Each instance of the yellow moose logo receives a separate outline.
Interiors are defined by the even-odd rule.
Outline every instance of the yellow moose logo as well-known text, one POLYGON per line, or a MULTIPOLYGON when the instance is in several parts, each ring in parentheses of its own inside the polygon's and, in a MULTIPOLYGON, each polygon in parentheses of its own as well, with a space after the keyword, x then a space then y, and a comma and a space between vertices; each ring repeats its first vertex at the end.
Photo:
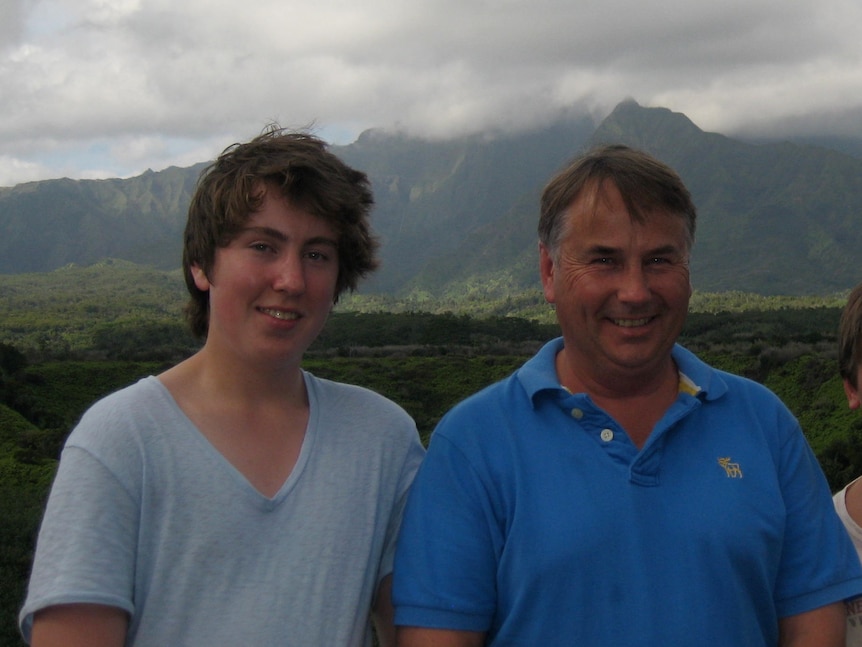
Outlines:
POLYGON ((719 464, 725 471, 728 478, 742 478, 743 474, 741 469, 739 463, 732 463, 730 457, 717 458, 719 464))

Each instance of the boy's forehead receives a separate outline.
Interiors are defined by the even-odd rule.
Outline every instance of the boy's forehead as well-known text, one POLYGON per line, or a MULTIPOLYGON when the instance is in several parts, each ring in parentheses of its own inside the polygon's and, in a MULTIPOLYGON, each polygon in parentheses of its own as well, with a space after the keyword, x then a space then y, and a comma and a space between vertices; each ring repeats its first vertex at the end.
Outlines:
POLYGON ((332 221, 317 214, 281 194, 267 191, 259 207, 248 215, 239 228, 239 232, 250 231, 256 231, 273 235, 284 238, 289 238, 295 236, 313 238, 322 242, 330 240, 335 244, 338 239, 338 232, 332 221))
POLYGON ((325 212, 321 211, 317 206, 312 196, 293 195, 277 183, 269 181, 265 182, 259 181, 257 185, 259 191, 254 194, 259 207, 247 215, 246 219, 250 218, 258 211, 263 210, 268 203, 274 203, 284 205, 289 209, 298 211, 318 219, 334 229, 338 228, 338 220, 325 212))

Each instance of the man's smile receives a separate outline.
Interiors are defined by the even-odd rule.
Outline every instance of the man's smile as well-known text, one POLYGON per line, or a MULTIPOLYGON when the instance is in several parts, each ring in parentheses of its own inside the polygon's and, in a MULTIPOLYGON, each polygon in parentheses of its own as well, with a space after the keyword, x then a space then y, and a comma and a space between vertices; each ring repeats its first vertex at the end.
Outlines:
POLYGON ((645 318, 633 319, 619 319, 611 318, 611 321, 616 325, 622 327, 635 327, 642 326, 646 325, 652 321, 653 317, 643 317, 645 318))

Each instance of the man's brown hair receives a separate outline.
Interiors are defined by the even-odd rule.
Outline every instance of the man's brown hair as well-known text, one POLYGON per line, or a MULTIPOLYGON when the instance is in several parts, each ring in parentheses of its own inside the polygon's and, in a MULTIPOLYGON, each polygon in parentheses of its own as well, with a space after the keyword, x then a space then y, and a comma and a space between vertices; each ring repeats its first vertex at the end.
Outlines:
POLYGON ((539 239, 550 252, 557 250, 564 232, 565 212, 585 189, 601 190, 604 183, 610 181, 616 186, 631 217, 637 222, 644 222, 652 212, 662 211, 681 216, 685 220, 689 249, 694 242, 696 219, 696 210, 689 192, 676 172, 668 166, 644 152, 622 145, 609 145, 596 148, 577 158, 551 179, 543 191, 538 229, 539 239))

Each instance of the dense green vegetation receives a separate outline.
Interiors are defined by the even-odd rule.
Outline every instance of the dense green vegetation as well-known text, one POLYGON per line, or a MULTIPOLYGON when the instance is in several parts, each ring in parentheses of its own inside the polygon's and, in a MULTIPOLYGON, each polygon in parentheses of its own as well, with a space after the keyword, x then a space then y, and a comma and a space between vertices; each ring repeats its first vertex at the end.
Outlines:
MULTIPOLYGON (((196 347, 181 318, 187 296, 180 270, 164 271, 111 259, 87 267, 70 266, 48 273, 0 275, 0 343, 11 344, 33 359, 157 359, 166 361, 177 360, 196 347)), ((380 294, 345 295, 335 312, 372 314, 398 313, 405 315, 423 313, 467 315, 474 318, 511 322, 513 317, 527 319, 537 324, 554 324, 553 310, 546 304, 539 287, 493 298, 486 291, 487 285, 464 286, 466 291, 435 299, 417 290, 409 298, 400 299, 380 294)), ((813 308, 839 308, 844 303, 847 291, 823 297, 762 296, 743 292, 725 293, 694 292, 690 310, 695 314, 712 313, 775 312, 774 319, 779 322, 786 314, 796 311, 807 312, 813 308)), ((415 340, 408 342, 393 331, 386 342, 386 327, 369 326, 359 345, 403 345, 404 343, 456 343, 452 340, 438 339, 438 342, 415 340)), ((788 314, 784 328, 805 330, 805 322, 798 322, 800 315, 788 314)), ((423 326, 420 319, 414 318, 412 325, 423 326)), ((737 320, 736 327, 748 325, 744 320, 737 320)), ((522 323, 510 323, 505 325, 523 326, 522 323)), ((334 329, 325 334, 337 334, 334 329)))
POLYGON ((144 348, 151 358, 152 350, 168 359, 180 357, 193 344, 181 321, 181 312, 187 296, 180 271, 159 271, 123 261, 108 260, 86 267, 70 266, 47 273, 0 275, 0 342, 13 345, 31 358, 106 357, 116 356, 126 358, 144 348))
MULTIPOLYGON (((18 645, 15 615, 20 604, 43 503, 62 442, 85 408, 94 400, 145 375, 157 373, 196 348, 179 321, 183 295, 176 287, 179 277, 168 273, 149 276, 139 268, 107 267, 63 270, 50 279, 62 283, 68 274, 75 276, 65 298, 29 296, 10 290, 0 281, 0 304, 10 306, 0 318, 0 579, 0 645, 18 645), (101 271, 122 275, 131 271, 129 281, 121 280, 120 299, 99 298, 101 271)), ((495 314, 483 318, 450 312, 435 314, 403 308, 401 313, 379 312, 382 303, 366 300, 367 312, 349 311, 347 302, 332 316, 326 330, 309 352, 305 366, 319 376, 368 386, 399 402, 414 417, 425 441, 442 414, 461 398, 510 373, 557 331, 547 307, 538 319, 495 314)), ((714 365, 764 382, 784 399, 800 420, 834 489, 862 471, 862 420, 847 409, 837 372, 834 347, 840 299, 770 300, 740 294, 724 296, 699 295, 709 307, 691 313, 681 341, 714 365)), ((351 296, 349 306, 363 301, 351 296)), ((24 275, 16 281, 37 281, 24 275)))

